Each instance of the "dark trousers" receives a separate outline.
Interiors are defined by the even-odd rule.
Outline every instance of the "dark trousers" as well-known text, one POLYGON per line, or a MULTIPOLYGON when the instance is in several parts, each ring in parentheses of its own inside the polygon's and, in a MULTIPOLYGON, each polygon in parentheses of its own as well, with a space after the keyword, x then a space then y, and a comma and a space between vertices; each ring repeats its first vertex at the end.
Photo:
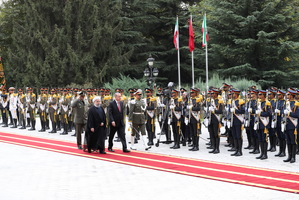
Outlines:
POLYGON ((265 129, 260 129, 256 132, 258 132, 258 138, 259 142, 267 142, 267 137, 268 133, 265 133, 265 129))
POLYGON ((241 131, 242 133, 241 129, 241 125, 233 125, 232 128, 232 134, 233 138, 239 140, 237 139, 242 139, 242 136, 241 131))
POLYGON ((112 148, 113 146, 113 139, 116 132, 117 130, 117 135, 121 142, 123 147, 123 149, 127 149, 126 139, 125 134, 125 126, 117 126, 115 127, 111 125, 110 128, 109 140, 107 141, 109 141, 108 148, 112 148))
POLYGON ((290 130, 286 130, 285 134, 287 141, 288 146, 290 144, 296 144, 297 135, 294 134, 295 129, 288 129, 290 130))
POLYGON ((85 124, 76 123, 75 126, 76 135, 77 141, 77 145, 82 145, 82 140, 81 133, 82 135, 82 130, 84 130, 85 124))

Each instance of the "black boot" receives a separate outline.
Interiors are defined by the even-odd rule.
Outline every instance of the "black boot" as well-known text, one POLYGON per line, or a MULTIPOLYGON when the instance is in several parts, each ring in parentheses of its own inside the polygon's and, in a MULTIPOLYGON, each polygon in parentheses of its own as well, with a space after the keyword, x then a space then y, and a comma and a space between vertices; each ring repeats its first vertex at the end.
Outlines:
POLYGON ((284 159, 283 162, 290 162, 292 157, 292 145, 290 144, 287 145, 288 151, 288 157, 285 161, 284 159))
POLYGON ((232 138, 231 140, 231 144, 232 144, 230 149, 227 150, 230 151, 237 151, 236 145, 237 146, 236 142, 234 141, 237 141, 232 138))
MULTIPOLYGON (((261 160, 267 159, 268 158, 267 155, 267 151, 268 143, 267 142, 263 142, 263 146, 264 150, 263 148, 263 154, 261 158, 261 160)), ((276 143, 275 144, 276 146, 276 143)))
POLYGON ((68 133, 68 124, 64 123, 63 124, 63 132, 59 134, 62 135, 67 135, 68 133))
POLYGON ((56 129, 56 123, 54 122, 52 122, 52 131, 48 132, 51 133, 56 133, 57 132, 56 129))
POLYGON ((213 153, 216 154, 220 153, 219 147, 220 143, 220 138, 216 138, 215 149, 213 153))
POLYGON ((148 144, 149 146, 153 146, 154 145, 153 140, 153 133, 152 132, 148 132, 148 137, 149 141, 148 144))
POLYGON ((72 132, 73 122, 74 121, 68 121, 68 132, 72 132))
POLYGON ((57 131, 60 131, 61 129, 61 121, 59 119, 57 122, 57 131))
POLYGON ((41 130, 38 131, 41 132, 45 132, 46 131, 45 126, 46 121, 45 123, 45 121, 41 121, 41 128, 42 126, 41 130))
POLYGON ((35 130, 35 122, 37 121, 33 120, 31 121, 31 125, 32 125, 30 129, 27 130, 31 131, 35 130))
POLYGON ((236 138, 234 141, 235 149, 236 149, 235 153, 231 154, 231 156, 236 156, 237 155, 239 150, 239 148, 238 144, 239 146, 238 141, 236 138))
POLYGON ((255 147, 253 151, 248 153, 256 154, 259 154, 260 152, 259 146, 260 144, 258 140, 259 139, 255 139, 255 147))
POLYGON ((279 140, 279 150, 278 154, 275 155, 275 157, 280 157, 280 156, 282 152, 282 140, 279 140))
POLYGON ((295 163, 296 159, 295 156, 296 158, 296 144, 293 144, 292 147, 291 151, 292 149, 292 156, 290 162, 291 163, 295 163))
POLYGON ((279 157, 285 157, 286 155, 285 151, 286 147, 286 140, 284 139, 283 138, 282 143, 281 145, 283 145, 279 147, 283 150, 282 151, 279 157))
POLYGON ((46 119, 46 130, 49 130, 50 129, 49 124, 49 119, 46 119))
POLYGON ((30 118, 27 118, 27 123, 26 127, 31 127, 30 122, 30 118))
POLYGON ((237 143, 238 141, 238 150, 236 155, 234 156, 242 156, 242 148, 243 140, 242 139, 238 139, 237 143))
POLYGON ((261 159, 264 153, 264 143, 262 142, 258 143, 260 144, 260 147, 261 151, 260 149, 261 153, 260 156, 256 157, 256 159, 261 159))
POLYGON ((272 140, 273 144, 270 150, 270 152, 275 152, 276 151, 277 137, 274 135, 272 140))
POLYGON ((214 144, 212 145, 211 145, 211 149, 214 149, 211 151, 208 152, 210 153, 214 153, 216 149, 216 138, 211 138, 211 144, 214 144))
POLYGON ((22 125, 23 126, 18 129, 26 129, 25 123, 25 119, 23 119, 22 125))
POLYGON ((17 119, 13 119, 13 126, 10 128, 17 128, 17 119))

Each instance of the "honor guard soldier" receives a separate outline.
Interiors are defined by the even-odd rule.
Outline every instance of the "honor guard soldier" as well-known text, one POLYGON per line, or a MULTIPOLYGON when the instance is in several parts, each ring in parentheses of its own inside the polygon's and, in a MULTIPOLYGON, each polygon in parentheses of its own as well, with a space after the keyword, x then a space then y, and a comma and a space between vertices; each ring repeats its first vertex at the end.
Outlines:
POLYGON ((93 106, 93 100, 94 96, 92 92, 92 90, 93 89, 89 88, 87 90, 87 96, 86 96, 88 104, 88 111, 89 109, 89 108, 93 106))
POLYGON ((250 95, 250 100, 248 108, 248 112, 250 115, 249 129, 250 133, 251 140, 252 142, 253 150, 248 153, 252 154, 259 154, 260 152, 258 135, 257 131, 255 128, 255 118, 256 114, 255 113, 257 109, 258 103, 258 95, 259 91, 251 88, 250 95))
POLYGON ((190 93, 190 97, 188 101, 186 117, 188 117, 187 119, 189 128, 193 143, 193 147, 190 149, 188 150, 193 151, 198 151, 199 149, 199 137, 201 133, 200 111, 200 109, 202 100, 203 99, 198 97, 199 90, 195 88, 191 88, 190 93))
POLYGON ((57 112, 57 119, 56 123, 57 127, 57 131, 60 131, 61 129, 61 103, 60 105, 59 101, 63 92, 63 89, 61 88, 56 88, 55 93, 57 96, 58 107, 57 112))
POLYGON ((1 95, 1 113, 3 122, 3 126, 1 127, 8 127, 8 123, 9 111, 9 107, 8 94, 5 89, 3 89, 1 95))
POLYGON ((38 112, 40 117, 41 125, 41 130, 38 131, 40 132, 45 132, 46 130, 47 117, 47 113, 48 105, 47 106, 48 95, 46 93, 46 88, 41 88, 40 91, 40 95, 38 95, 37 104, 38 102, 38 112))
POLYGON ((266 96, 267 92, 264 90, 260 90, 258 95, 259 99, 257 107, 257 109, 255 112, 255 126, 254 128, 257 132, 258 137, 260 145, 261 152, 260 156, 256 157, 256 159, 260 159, 263 160, 268 158, 267 154, 268 140, 268 134, 270 126, 270 122, 271 108, 271 104, 268 100, 267 102, 266 96))
POLYGON ((58 117, 59 117, 57 112, 58 110, 58 105, 59 97, 56 93, 56 91, 55 89, 51 89, 51 95, 49 95, 47 103, 48 103, 49 107, 49 113, 52 124, 52 131, 48 132, 51 133, 56 133, 57 131, 56 127, 58 119, 58 117))
POLYGON ((36 94, 33 93, 33 88, 29 87, 28 89, 27 98, 28 109, 27 113, 28 112, 30 116, 31 128, 27 130, 31 131, 35 130, 36 118, 35 120, 36 108, 36 101, 37 99, 36 94))
POLYGON ((140 89, 138 89, 135 93, 135 99, 130 101, 129 120, 129 124, 132 128, 131 143, 131 148, 132 150, 136 150, 135 146, 134 145, 134 138, 137 132, 141 132, 143 143, 145 147, 145 150, 147 150, 151 148, 151 146, 148 146, 146 140, 145 121, 145 113, 146 105, 145 101, 141 98, 142 94, 142 90, 140 89))
POLYGON ((275 89, 277 88, 271 88, 268 92, 268 100, 271 104, 271 111, 269 119, 270 120, 269 137, 270 146, 268 150, 266 151, 274 152, 276 151, 276 147, 277 141, 276 131, 275 127, 272 127, 272 123, 274 115, 275 115, 276 101, 277 101, 276 96, 277 91, 275 89))
POLYGON ((155 97, 153 97, 153 89, 147 88, 145 90, 146 96, 146 100, 145 98, 146 104, 146 129, 148 134, 148 138, 149 140, 148 145, 152 146, 154 144, 153 140, 155 136, 155 120, 156 116, 157 98, 155 97))
MULTIPOLYGON (((127 116, 129 116, 130 102, 130 101, 135 100, 135 92, 138 90, 135 88, 129 88, 128 91, 130 96, 129 96, 127 105, 126 106, 127 111, 126 112, 127 116)), ((138 141, 137 138, 141 138, 140 137, 138 132, 137 135, 135 137, 134 142, 135 144, 139 142, 138 141)), ((128 130, 129 132, 133 132, 132 131, 129 127, 128 130)), ((131 134, 132 136, 132 133, 131 134)))
MULTIPOLYGON (((231 118, 232 116, 229 110, 231 106, 232 100, 232 92, 233 91, 229 90, 226 101, 224 102, 225 112, 223 114, 223 119, 222 121, 224 125, 227 132, 227 140, 228 144, 224 146, 227 147, 232 147, 227 151, 236 151, 236 147, 235 146, 233 137, 232 133, 232 129, 231 118)), ((225 133, 224 135, 226 135, 225 133)))
POLYGON ((108 88, 106 88, 105 91, 105 95, 101 105, 103 108, 106 115, 106 136, 107 138, 110 132, 109 119, 109 114, 108 107, 110 103, 113 99, 110 93, 111 90, 108 88))
POLYGON ((284 108, 286 103, 285 98, 285 96, 286 92, 282 90, 278 90, 277 93, 277 99, 275 108, 274 113, 274 117, 275 121, 272 120, 273 124, 273 127, 275 127, 278 139, 279 146, 279 150, 278 154, 274 155, 277 157, 282 157, 286 156, 285 152, 286 146, 286 138, 284 132, 282 132, 282 117, 284 114, 284 108), (276 122, 276 126, 275 124, 276 122))
POLYGON ((25 123, 26 115, 26 96, 25 96, 23 91, 20 87, 20 89, 18 89, 18 101, 17 106, 18 104, 19 117, 19 121, 21 125, 21 128, 19 129, 26 129, 26 121, 25 123))
POLYGON ((181 142, 183 146, 186 146, 186 143, 188 139, 188 143, 191 144, 191 138, 188 123, 189 123, 187 114, 188 112, 187 107, 190 102, 189 101, 190 98, 187 92, 182 92, 181 90, 182 104, 182 110, 181 123, 182 141, 183 142, 181 142))
POLYGON ((225 132, 221 135, 226 136, 228 136, 229 131, 229 127, 227 125, 227 120, 228 114, 225 108, 227 107, 227 104, 229 100, 230 89, 232 86, 226 83, 223 83, 221 87, 221 96, 224 103, 224 107, 222 121, 223 125, 225 129, 225 132))
POLYGON ((296 143, 297 131, 296 129, 298 125, 299 111, 299 103, 295 101, 295 96, 298 92, 293 90, 289 89, 288 88, 287 96, 288 100, 286 103, 284 110, 284 117, 282 117, 287 119, 282 121, 286 121, 286 125, 284 129, 285 135, 287 140, 288 156, 288 158, 283 162, 287 162, 294 163, 296 160, 296 143))
POLYGON ((220 96, 220 99, 219 96, 220 92, 218 89, 215 88, 211 89, 210 97, 211 95, 210 106, 207 108, 209 113, 210 111, 211 120, 210 118, 211 121, 208 127, 209 133, 210 131, 211 143, 212 151, 209 151, 209 153, 213 153, 216 154, 220 152, 219 148, 220 142, 220 127, 221 125, 220 116, 223 112, 223 101, 220 96))
POLYGON ((232 94, 232 100, 229 112, 231 113, 232 137, 233 135, 234 143, 236 150, 234 154, 231 154, 231 156, 242 156, 242 146, 243 142, 242 135, 243 126, 245 109, 244 107, 245 101, 242 99, 240 99, 240 90, 234 89, 231 90, 232 94))
POLYGON ((173 146, 169 148, 175 149, 179 149, 180 147, 180 137, 181 135, 180 130, 181 124, 182 106, 182 98, 179 98, 179 90, 173 89, 172 92, 172 96, 169 108, 170 108, 170 113, 171 123, 174 140, 174 146, 173 146))
POLYGON ((68 133, 68 121, 69 123, 68 117, 70 109, 71 97, 72 96, 68 95, 67 89, 64 89, 63 93, 59 100, 60 106, 61 104, 61 122, 63 126, 63 132, 59 134, 62 135, 67 135, 68 133))
POLYGON ((9 94, 8 98, 9 102, 9 109, 11 117, 11 121, 13 124, 14 125, 10 128, 17 128, 17 94, 15 93, 15 89, 14 87, 10 87, 9 90, 9 94))
MULTIPOLYGON (((46 130, 50 129, 49 124, 49 106, 46 100, 46 106, 47 104, 46 111, 46 130)), ((49 93, 49 89, 48 88, 44 88, 44 93, 47 97, 47 101, 48 99, 48 98, 50 94, 49 93)))
POLYGON ((251 113, 248 112, 248 110, 251 106, 251 100, 250 102, 251 98, 251 90, 248 89, 246 93, 245 100, 245 107, 244 122, 244 126, 247 138, 248 144, 248 146, 243 149, 253 149, 252 137, 251 134, 249 126, 250 124, 251 113))

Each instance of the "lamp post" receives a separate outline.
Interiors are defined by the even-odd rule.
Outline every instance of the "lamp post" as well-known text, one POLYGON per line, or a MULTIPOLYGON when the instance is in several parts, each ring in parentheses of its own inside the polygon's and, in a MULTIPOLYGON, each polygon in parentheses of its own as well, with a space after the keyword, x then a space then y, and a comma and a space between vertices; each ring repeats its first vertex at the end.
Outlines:
POLYGON ((153 89, 153 87, 156 77, 157 77, 159 72, 158 69, 153 67, 155 59, 151 57, 151 54, 147 60, 148 64, 149 65, 145 68, 144 72, 144 76, 147 77, 147 83, 150 88, 153 89))

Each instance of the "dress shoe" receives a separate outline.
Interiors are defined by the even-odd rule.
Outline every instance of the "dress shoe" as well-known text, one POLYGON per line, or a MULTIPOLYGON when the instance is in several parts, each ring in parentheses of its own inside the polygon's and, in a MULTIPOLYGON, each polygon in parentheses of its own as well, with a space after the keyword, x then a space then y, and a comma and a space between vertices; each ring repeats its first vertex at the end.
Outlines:
POLYGON ((82 150, 83 149, 81 145, 78 145, 78 149, 82 150))
POLYGON ((126 153, 132 152, 131 151, 127 149, 123 149, 123 152, 126 153))
POLYGON ((70 135, 72 136, 76 136, 76 132, 75 134, 70 135))
POLYGON ((108 154, 104 151, 100 151, 100 154, 108 154))
POLYGON ((145 148, 146 151, 152 148, 150 147, 152 146, 149 146, 145 148))
POLYGON ((115 152, 112 148, 108 148, 108 151, 113 152, 115 152))

